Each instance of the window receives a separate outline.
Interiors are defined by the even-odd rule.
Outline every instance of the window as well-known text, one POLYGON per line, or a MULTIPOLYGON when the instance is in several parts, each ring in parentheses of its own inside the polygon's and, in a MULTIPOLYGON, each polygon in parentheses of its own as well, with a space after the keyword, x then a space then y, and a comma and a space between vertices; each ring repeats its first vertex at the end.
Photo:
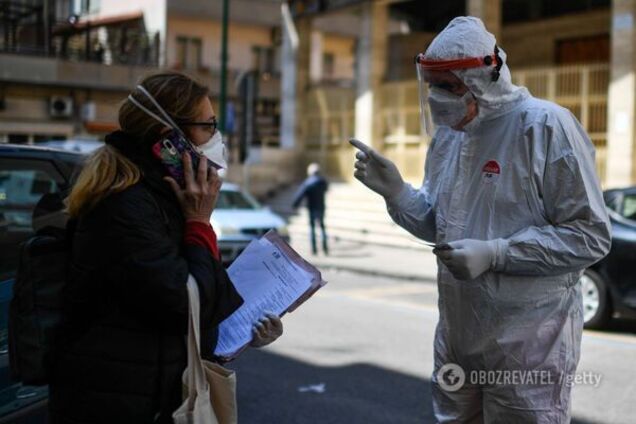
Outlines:
POLYGON ((5 356, 8 352, 8 323, 9 305, 12 295, 12 287, 16 272, 20 244, 33 234, 33 229, 48 222, 52 218, 61 214, 61 202, 60 189, 66 188, 66 181, 53 164, 45 160, 0 158, 0 367, 0 394, 0 413, 4 415, 25 410, 32 404, 46 399, 48 391, 46 386, 30 387, 15 383, 8 379, 8 361, 5 356))
POLYGON ((626 194, 623 200, 622 211, 621 215, 626 218, 632 220, 636 221, 636 194, 626 194))
POLYGON ((253 69, 257 71, 262 74, 271 74, 275 72, 274 65, 274 61, 275 53, 273 47, 257 46, 252 47, 253 59, 253 69))
POLYGON ((47 161, 6 159, 0 159, 0 283, 14 276, 16 271, 18 256, 18 245, 33 234, 34 228, 58 217, 61 197, 57 194, 64 181, 53 165, 47 161), (34 211, 38 204, 38 211, 34 219, 34 211))
POLYGON ((254 146, 280 146, 280 104, 278 100, 262 99, 257 99, 255 106, 256 116, 255 137, 253 141, 254 146))
POLYGON ((596 63, 608 63, 610 59, 611 44, 609 34, 603 34, 598 36, 575 38, 571 39, 559 40, 556 43, 556 64, 596 63))
POLYGON ((24 144, 28 143, 29 139, 28 135, 22 134, 9 134, 8 137, 8 141, 9 143, 18 144, 24 144))
POLYGON ((180 36, 177 39, 177 61, 182 68, 196 70, 200 69, 202 66, 202 40, 199 38, 195 38, 180 36))
POLYGON ((611 190, 604 193, 604 198, 606 206, 612 211, 627 219, 636 221, 636 192, 627 193, 621 190, 611 190))
POLYGON ((200 69, 202 66, 202 43, 201 39, 197 38, 190 39, 188 62, 188 69, 200 69))
POLYGON ((187 55, 187 49, 188 39, 184 37, 177 37, 177 60, 179 64, 183 67, 187 66, 186 65, 187 55))
POLYGON ((239 191, 227 190, 221 190, 218 199, 215 209, 238 209, 253 210, 261 208, 256 200, 245 194, 239 191))
MULTIPOLYGON (((73 3, 75 13, 80 15, 92 13, 99 13, 101 0, 74 0, 74 5, 73 3)), ((63 1, 65 2, 69 0, 63 1)))
POLYGON ((333 53, 323 53, 323 75, 325 79, 330 79, 334 78, 335 72, 335 57, 333 53))

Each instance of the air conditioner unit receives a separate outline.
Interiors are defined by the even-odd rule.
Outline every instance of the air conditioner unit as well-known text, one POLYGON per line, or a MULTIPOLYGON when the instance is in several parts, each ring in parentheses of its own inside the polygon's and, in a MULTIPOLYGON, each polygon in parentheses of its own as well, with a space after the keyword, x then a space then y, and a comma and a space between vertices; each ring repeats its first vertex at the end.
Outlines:
POLYGON ((49 103, 49 115, 54 118, 67 118, 73 116, 73 100, 71 97, 63 96, 51 96, 49 103))

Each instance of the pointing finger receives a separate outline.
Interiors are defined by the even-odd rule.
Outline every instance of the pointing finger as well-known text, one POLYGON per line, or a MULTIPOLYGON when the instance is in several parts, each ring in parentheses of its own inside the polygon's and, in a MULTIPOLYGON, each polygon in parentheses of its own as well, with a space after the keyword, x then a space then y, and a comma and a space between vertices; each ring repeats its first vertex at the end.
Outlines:
POLYGON ((372 148, 364 143, 352 137, 349 141, 352 146, 353 146, 364 153, 369 154, 372 150, 372 148))
POLYGON ((357 160, 365 162, 369 160, 369 156, 365 153, 361 151, 358 151, 355 156, 357 160))
MULTIPOLYGON (((349 140, 350 144, 359 149, 362 153, 366 155, 367 158, 377 161, 381 166, 385 168, 389 166, 391 162, 383 156, 377 152, 369 146, 362 142, 353 138, 349 140)), ((356 155, 359 160, 361 158, 356 155)))
POLYGON ((358 170, 366 171, 367 165, 365 163, 358 161, 354 164, 354 167, 358 170))

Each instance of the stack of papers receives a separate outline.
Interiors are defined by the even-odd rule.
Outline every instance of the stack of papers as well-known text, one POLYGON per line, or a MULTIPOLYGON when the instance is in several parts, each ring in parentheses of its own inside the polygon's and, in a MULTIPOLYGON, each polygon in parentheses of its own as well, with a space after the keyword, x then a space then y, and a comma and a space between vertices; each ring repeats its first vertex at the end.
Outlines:
POLYGON ((317 268, 308 263, 283 240, 277 232, 271 230, 260 239, 252 241, 239 257, 234 261, 228 270, 228 274, 235 287, 244 300, 243 305, 220 324, 218 341, 214 354, 227 360, 235 358, 249 343, 253 337, 252 329, 259 319, 268 311, 280 317, 294 310, 313 295, 316 291, 326 284, 317 268))

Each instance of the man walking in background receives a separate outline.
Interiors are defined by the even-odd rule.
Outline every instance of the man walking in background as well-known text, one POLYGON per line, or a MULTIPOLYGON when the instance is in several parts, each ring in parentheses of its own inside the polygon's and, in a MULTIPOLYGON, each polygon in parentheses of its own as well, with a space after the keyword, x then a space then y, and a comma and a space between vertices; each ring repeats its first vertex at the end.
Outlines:
POLYGON ((320 174, 320 166, 316 163, 311 163, 307 169, 308 176, 295 194, 292 207, 297 208, 305 197, 309 216, 311 246, 313 255, 318 253, 315 231, 316 222, 320 226, 322 239, 322 246, 324 254, 328 256, 328 244, 326 231, 324 222, 325 208, 325 196, 328 189, 328 181, 320 174))

